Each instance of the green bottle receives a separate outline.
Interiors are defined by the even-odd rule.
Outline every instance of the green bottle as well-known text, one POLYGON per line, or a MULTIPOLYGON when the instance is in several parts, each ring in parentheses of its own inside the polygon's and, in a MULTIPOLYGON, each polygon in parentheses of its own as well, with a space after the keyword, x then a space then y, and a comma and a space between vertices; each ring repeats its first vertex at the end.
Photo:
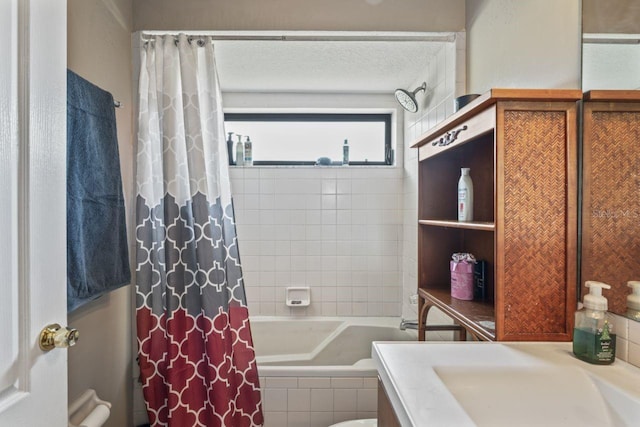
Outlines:
POLYGON ((584 307, 575 313, 575 322, 573 338, 573 352, 576 357, 584 361, 594 364, 600 364, 604 365, 613 363, 615 359, 616 341, 616 336, 613 330, 613 318, 607 311, 608 305, 607 300, 602 294, 602 289, 610 289, 609 285, 600 282, 588 281, 584 285, 590 289, 590 293, 585 295, 583 303, 584 307))

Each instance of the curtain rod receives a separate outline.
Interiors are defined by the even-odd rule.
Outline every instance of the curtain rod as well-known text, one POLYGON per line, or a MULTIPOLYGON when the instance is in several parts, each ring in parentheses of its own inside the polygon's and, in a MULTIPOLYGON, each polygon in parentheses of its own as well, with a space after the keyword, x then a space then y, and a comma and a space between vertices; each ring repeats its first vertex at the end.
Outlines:
MULTIPOLYGON (((385 33, 366 35, 368 34, 356 34, 352 35, 346 34, 308 34, 304 35, 288 34, 249 34, 245 35, 241 34, 193 34, 186 32, 185 33, 189 39, 195 39, 209 37, 214 41, 220 40, 223 41, 334 41, 381 42, 451 42, 455 41, 455 35, 451 33, 435 34, 384 34, 385 33)), ((153 41, 153 36, 162 35, 177 37, 179 33, 149 32, 142 32, 140 41, 149 42, 153 41)))

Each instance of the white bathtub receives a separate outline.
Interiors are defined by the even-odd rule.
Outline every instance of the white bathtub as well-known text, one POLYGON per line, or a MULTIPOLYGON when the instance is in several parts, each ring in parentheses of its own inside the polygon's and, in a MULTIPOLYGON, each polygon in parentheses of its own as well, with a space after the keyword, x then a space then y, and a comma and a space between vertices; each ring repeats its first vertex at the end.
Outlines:
POLYGON ((260 376, 351 376, 375 376, 375 368, 371 360, 371 345, 373 341, 408 341, 417 339, 417 332, 413 330, 400 331, 400 318, 384 317, 371 318, 365 317, 302 317, 298 318, 257 316, 251 318, 251 328, 260 376))
POLYGON ((258 317, 251 317, 251 326, 259 373, 265 421, 264 427, 304 427, 327 426, 346 420, 373 418, 377 417, 377 373, 371 357, 372 341, 396 341, 417 340, 417 334, 415 330, 399 331, 400 318, 332 317, 258 317))

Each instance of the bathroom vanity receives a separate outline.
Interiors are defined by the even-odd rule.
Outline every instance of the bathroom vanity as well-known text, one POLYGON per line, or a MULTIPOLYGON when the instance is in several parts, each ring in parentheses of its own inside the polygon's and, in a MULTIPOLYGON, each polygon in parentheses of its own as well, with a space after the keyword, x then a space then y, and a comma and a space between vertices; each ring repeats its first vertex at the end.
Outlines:
POLYGON ((543 342, 536 343, 442 342, 416 342, 412 343, 374 343, 372 355, 380 376, 379 393, 388 400, 379 405, 378 427, 467 426, 514 426, 519 425, 544 426, 613 426, 620 427, 640 425, 640 369, 621 361, 605 366, 587 364, 575 358, 571 353, 571 343, 543 342))
MULTIPOLYGON (((418 260, 419 336, 424 341, 427 315, 430 307, 437 307, 455 320, 459 328, 480 340, 501 341, 570 341, 573 324, 573 314, 576 308, 578 197, 577 143, 578 101, 583 97, 580 90, 492 89, 421 136, 413 145, 419 152, 418 260), (485 297, 467 301, 451 298, 449 262, 453 253, 467 252, 486 262, 485 297), (474 189, 474 221, 459 222, 456 215, 456 184, 462 167, 470 168, 474 189)), ((441 329, 441 325, 426 325, 426 329, 441 329)))

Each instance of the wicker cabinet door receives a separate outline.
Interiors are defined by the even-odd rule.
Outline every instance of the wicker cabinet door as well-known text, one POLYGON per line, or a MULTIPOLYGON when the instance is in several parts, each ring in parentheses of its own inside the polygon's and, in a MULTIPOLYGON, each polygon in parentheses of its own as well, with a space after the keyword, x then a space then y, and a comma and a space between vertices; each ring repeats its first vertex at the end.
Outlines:
POLYGON ((621 314, 626 312, 626 297, 630 290, 626 286, 626 281, 639 279, 640 267, 640 102, 584 102, 583 139, 583 186, 581 282, 583 287, 586 280, 596 280, 611 284, 612 290, 606 292, 610 311, 621 314))
POLYGON ((577 222, 576 115, 575 103, 534 104, 523 102, 498 103, 497 141, 497 179, 496 306, 497 340, 570 340, 575 307, 577 222))

